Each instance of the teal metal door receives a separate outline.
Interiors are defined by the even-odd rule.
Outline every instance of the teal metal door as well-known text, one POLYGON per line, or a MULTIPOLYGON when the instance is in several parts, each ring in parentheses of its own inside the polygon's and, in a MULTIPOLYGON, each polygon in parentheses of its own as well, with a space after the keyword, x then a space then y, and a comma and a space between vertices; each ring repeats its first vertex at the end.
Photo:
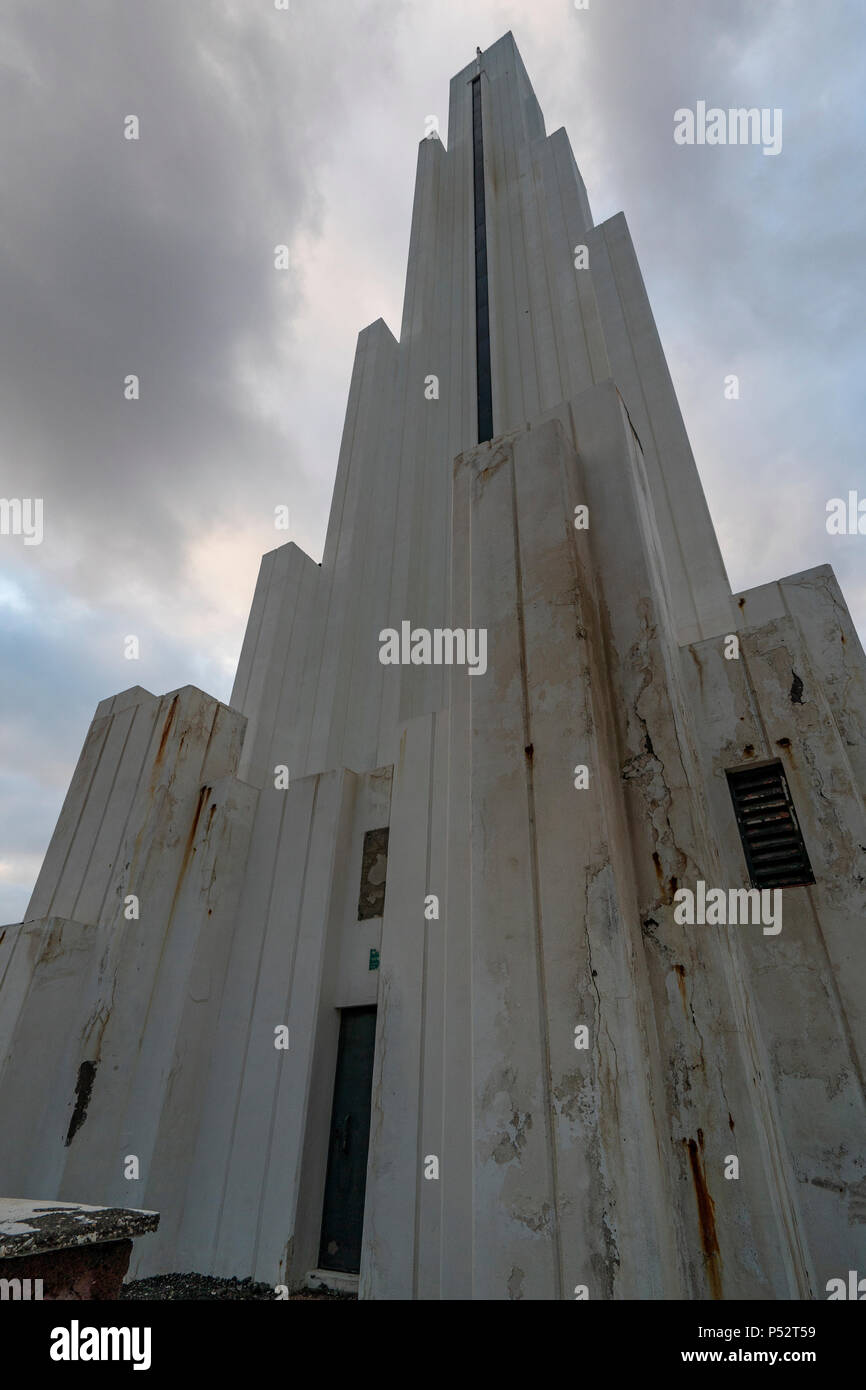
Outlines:
POLYGON ((360 1267, 367 1157, 368 1153, 376 1018, 375 1006, 342 1009, 334 1093, 318 1267, 357 1274, 360 1267))

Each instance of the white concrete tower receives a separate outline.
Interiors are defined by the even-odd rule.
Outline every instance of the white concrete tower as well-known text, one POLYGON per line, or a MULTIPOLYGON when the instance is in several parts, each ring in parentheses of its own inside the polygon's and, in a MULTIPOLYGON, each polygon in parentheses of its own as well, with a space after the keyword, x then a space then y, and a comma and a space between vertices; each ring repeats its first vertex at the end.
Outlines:
POLYGON ((452 79, 447 151, 436 137, 421 141, 400 342, 380 319, 360 333, 322 565, 289 543, 264 557, 229 708, 189 687, 158 698, 136 687, 99 705, 24 922, 0 934, 0 1189, 35 1196, 159 1209, 160 1230, 138 1243, 136 1274, 188 1269, 297 1284, 316 1268, 359 1278, 361 1297, 438 1299, 811 1298, 865 1257, 864 912, 866 905, 866 660, 829 566, 732 596, 624 217, 595 226, 565 131, 550 136, 510 32, 452 79), (416 662, 383 664, 383 633, 406 626, 416 662), (418 661, 438 630, 452 663, 418 661), (709 923, 683 921, 687 894, 704 905, 709 923), (124 1178, 127 1156, 138 1157, 140 1178, 124 1178))

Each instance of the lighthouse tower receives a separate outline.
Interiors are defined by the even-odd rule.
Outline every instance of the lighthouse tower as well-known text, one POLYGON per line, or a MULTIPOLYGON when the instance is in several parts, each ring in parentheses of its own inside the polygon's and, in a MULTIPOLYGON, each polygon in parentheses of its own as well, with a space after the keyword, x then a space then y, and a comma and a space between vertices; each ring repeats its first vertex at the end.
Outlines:
POLYGON ((380 319, 359 334, 322 565, 290 543, 264 556, 229 706, 189 686, 159 697, 136 686, 99 704, 24 922, 0 933, 0 1188, 9 1193, 160 1210, 160 1230, 136 1243, 137 1275, 187 1269, 295 1285, 313 1277, 378 1299, 806 1299, 862 1261, 866 1210, 866 933, 866 659, 828 565, 732 595, 624 216, 596 224, 564 129, 550 135, 510 32, 452 78, 447 148, 435 135, 421 141, 400 338, 380 319))

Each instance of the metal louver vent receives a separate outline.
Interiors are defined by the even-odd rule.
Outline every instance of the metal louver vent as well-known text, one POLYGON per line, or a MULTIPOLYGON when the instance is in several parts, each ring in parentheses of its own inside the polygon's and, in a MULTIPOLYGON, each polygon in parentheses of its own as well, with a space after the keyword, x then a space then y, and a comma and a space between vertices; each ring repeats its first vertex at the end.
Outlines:
POLYGON ((726 772, 752 886, 759 888, 775 888, 811 884, 815 881, 782 765, 778 762, 769 765, 735 772, 726 772))

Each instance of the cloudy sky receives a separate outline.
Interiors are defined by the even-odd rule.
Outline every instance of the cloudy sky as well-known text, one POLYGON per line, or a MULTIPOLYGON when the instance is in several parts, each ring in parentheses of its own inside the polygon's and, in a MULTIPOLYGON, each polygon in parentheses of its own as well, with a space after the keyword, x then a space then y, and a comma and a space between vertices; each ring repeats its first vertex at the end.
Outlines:
POLYGON ((44 542, 0 535, 0 923, 21 918, 97 701, 134 683, 158 693, 191 683, 227 700, 261 554, 288 537, 273 530, 274 506, 290 506, 292 539, 320 559, 357 330, 381 315, 398 332, 418 140, 431 113, 446 131, 449 77, 509 28, 513 29, 551 131, 565 124, 598 220, 626 211, 734 588, 750 586, 823 562, 833 563, 861 632, 866 634, 866 537, 828 537, 826 499, 866 488, 863 446, 866 9, 852 0, 593 0, 581 11, 569 0, 290 0, 287 12, 267 0, 0 0, 0 496, 44 498, 44 542), (783 152, 775 158, 751 147, 687 148, 673 143, 674 110, 697 103, 783 109, 783 152), (292 270, 274 271, 274 244, 291 247, 292 270), (140 375, 141 400, 124 400, 126 374, 140 375), (724 400, 726 374, 740 376, 740 400, 724 400), (139 116, 140 140, 122 138, 126 115, 139 116), (140 660, 124 659, 124 637, 139 636, 140 660))

